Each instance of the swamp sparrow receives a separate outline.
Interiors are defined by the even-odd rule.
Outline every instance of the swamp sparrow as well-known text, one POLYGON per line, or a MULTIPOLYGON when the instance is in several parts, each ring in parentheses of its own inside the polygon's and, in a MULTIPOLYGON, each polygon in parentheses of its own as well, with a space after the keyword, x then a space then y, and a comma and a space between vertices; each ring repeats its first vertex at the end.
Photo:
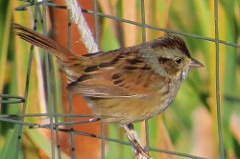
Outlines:
POLYGON ((175 97, 182 82, 186 77, 191 67, 200 67, 204 65, 192 58, 183 39, 175 35, 167 35, 157 39, 134 46, 105 52, 101 52, 83 55, 78 55, 73 53, 57 42, 36 32, 17 24, 13 24, 18 36, 34 45, 35 45, 48 51, 57 57, 61 69, 66 72, 69 82, 67 89, 72 92, 81 94, 86 100, 88 104, 91 108, 94 114, 104 122, 112 122, 125 126, 133 122, 141 121, 156 116, 168 107, 175 97))

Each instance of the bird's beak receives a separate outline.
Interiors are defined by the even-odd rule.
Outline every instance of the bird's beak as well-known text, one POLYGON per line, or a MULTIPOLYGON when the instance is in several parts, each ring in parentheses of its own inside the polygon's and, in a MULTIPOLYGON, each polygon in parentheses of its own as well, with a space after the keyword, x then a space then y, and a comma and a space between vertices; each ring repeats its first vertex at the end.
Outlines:
POLYGON ((188 66, 193 67, 204 67, 204 65, 196 60, 192 58, 190 62, 190 65, 188 66))

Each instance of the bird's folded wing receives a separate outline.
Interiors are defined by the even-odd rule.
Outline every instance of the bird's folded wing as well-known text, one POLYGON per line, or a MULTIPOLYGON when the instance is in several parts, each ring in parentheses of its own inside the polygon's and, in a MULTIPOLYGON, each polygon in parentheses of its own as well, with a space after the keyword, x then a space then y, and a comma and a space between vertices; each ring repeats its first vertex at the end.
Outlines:
POLYGON ((147 49, 143 49, 143 52, 139 52, 139 50, 133 50, 129 49, 126 53, 118 53, 116 50, 115 53, 96 54, 93 61, 90 56, 89 60, 91 64, 85 66, 83 70, 83 74, 76 81, 69 84, 68 89, 69 91, 81 94, 84 96, 98 97, 105 98, 122 97, 145 96, 155 92, 158 88, 153 86, 154 83, 163 80, 163 76, 156 71, 156 67, 160 68, 160 66, 157 59, 152 60, 149 57, 152 51, 152 50, 147 49), (99 55, 99 58, 95 57, 99 55), (100 59, 97 62, 96 59, 100 59))
POLYGON ((148 70, 135 70, 125 71, 113 68, 111 71, 111 69, 105 70, 99 70, 97 71, 93 74, 85 74, 80 77, 77 81, 70 83, 67 87, 69 91, 74 93, 78 93, 84 96, 97 97, 103 98, 126 97, 140 97, 148 95, 153 92, 152 91, 158 89, 151 87, 152 83, 159 79, 159 76, 155 74, 148 70))

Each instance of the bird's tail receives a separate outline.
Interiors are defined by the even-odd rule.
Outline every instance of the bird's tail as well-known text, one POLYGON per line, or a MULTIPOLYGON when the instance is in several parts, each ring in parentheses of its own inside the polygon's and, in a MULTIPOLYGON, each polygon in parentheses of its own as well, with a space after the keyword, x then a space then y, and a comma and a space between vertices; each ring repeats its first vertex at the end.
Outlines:
POLYGON ((65 47, 59 43, 34 31, 18 24, 14 23, 13 22, 13 26, 17 35, 22 39, 28 42, 45 50, 51 53, 57 57, 60 64, 60 66, 68 75, 68 77, 70 77, 70 81, 75 80, 76 77, 80 75, 81 69, 81 63, 83 62, 84 58, 84 57, 77 54, 75 54, 70 51, 65 47), (79 65, 78 69, 75 69, 77 68, 73 66, 79 65), (74 79, 71 80, 71 77, 72 78, 74 79))
POLYGON ((13 25, 17 35, 22 39, 28 42, 45 50, 53 54, 60 59, 64 60, 70 56, 76 56, 66 48, 57 42, 36 32, 32 30, 18 24, 14 23, 13 24, 13 25))

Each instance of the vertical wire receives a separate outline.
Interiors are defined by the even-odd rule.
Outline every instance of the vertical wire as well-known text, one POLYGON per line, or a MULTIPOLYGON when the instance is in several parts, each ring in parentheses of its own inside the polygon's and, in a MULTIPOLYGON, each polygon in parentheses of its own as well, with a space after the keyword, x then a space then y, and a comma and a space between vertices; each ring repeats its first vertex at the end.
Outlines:
MULTIPOLYGON (((99 30, 98 21, 98 17, 97 13, 98 11, 97 0, 94 0, 93 6, 94 8, 94 21, 95 39, 96 42, 99 46, 99 30)), ((105 157, 105 126, 103 122, 101 120, 101 159, 104 159, 105 157)))
MULTIPOLYGON (((74 131, 74 126, 72 123, 70 126, 70 136, 71 140, 70 138, 71 142, 71 158, 75 159, 76 158, 75 153, 75 147, 74 134, 73 129, 74 131)), ((72 110, 72 93, 69 92, 69 109, 70 117, 70 121, 73 121, 73 119, 72 115, 71 115, 73 111, 72 110)))
POLYGON ((52 78, 51 82, 53 95, 53 117, 56 124, 55 129, 56 138, 57 150, 58 159, 61 159, 61 148, 60 150, 61 145, 60 141, 58 123, 58 116, 56 115, 58 111, 57 102, 56 84, 55 73, 54 67, 53 60, 48 61, 50 62, 50 65, 53 71, 52 72, 52 78))
MULTIPOLYGON (((25 114, 27 103, 28 94, 29 86, 30 76, 32 63, 33 57, 33 50, 34 46, 32 45, 31 45, 29 58, 28 63, 27 73, 25 87, 24 97, 25 101, 23 104, 22 110, 21 113, 22 116, 20 118, 20 122, 24 122, 24 118, 23 114, 25 114)), ((21 149, 21 141, 23 129, 23 125, 20 124, 18 130, 17 142, 16 147, 15 158, 17 159, 18 157, 19 152, 21 149)), ((34 23, 33 30, 36 30, 37 14, 37 10, 35 10, 34 15, 34 23)))
MULTIPOLYGON (((60 139, 59 135, 58 120, 58 116, 54 115, 58 112, 57 108, 56 85, 55 73, 54 70, 54 66, 52 56, 51 54, 47 53, 48 58, 48 62, 47 63, 49 64, 48 68, 46 72, 46 78, 49 74, 49 77, 50 81, 47 77, 47 82, 49 81, 50 85, 49 87, 49 85, 46 87, 50 88, 51 93, 50 94, 52 95, 50 99, 49 95, 48 98, 49 103, 47 104, 48 106, 48 111, 50 119, 51 141, 51 145, 53 148, 52 150, 54 153, 55 156, 55 152, 54 133, 54 128, 55 130, 56 138, 57 150, 57 154, 59 159, 61 159, 60 139), (53 121, 55 121, 55 126, 53 126, 53 121), (50 87, 51 85, 51 89, 50 87), (51 127, 52 125, 52 129, 51 127), (50 71, 52 72, 49 72, 50 71), (51 104, 52 103, 54 104, 51 104)), ((47 4, 48 4, 45 0, 45 7, 43 4, 43 13, 42 15, 40 10, 39 13, 39 14, 41 21, 44 35, 46 35, 47 34, 46 23, 44 23, 46 20, 46 12, 45 10, 47 4)), ((46 54, 45 55, 46 57, 46 54)), ((46 61, 45 62, 46 64, 46 61)), ((49 93, 49 90, 48 91, 49 93)))
POLYGON ((217 110, 217 114, 218 134, 220 147, 220 157, 223 159, 224 157, 224 147, 222 133, 221 113, 220 96, 220 92, 219 75, 219 38, 218 21, 218 0, 214 0, 214 12, 215 30, 215 35, 216 53, 216 94, 217 110))
POLYGON ((58 111, 57 107, 56 94, 56 83, 55 74, 53 70, 53 80, 54 82, 53 87, 54 103, 54 119, 56 120, 54 120, 56 124, 55 129, 56 135, 56 139, 57 149, 58 159, 61 159, 61 148, 60 148, 61 146, 59 134, 58 121, 58 116, 56 115, 58 111))
POLYGON ((104 159, 105 157, 105 132, 104 127, 105 127, 103 122, 101 120, 101 159, 104 159))
MULTIPOLYGON (((56 120, 54 120, 56 124, 55 128, 56 136, 57 151, 58 159, 61 159, 61 148, 60 148, 61 146, 59 134, 58 121, 58 116, 56 115, 58 111, 56 97, 56 93, 57 95, 56 90, 56 83, 55 74, 53 70, 53 84, 54 82, 53 87, 53 93, 54 97, 53 101, 54 105, 53 104, 54 108, 54 119, 56 120)), ((51 65, 53 65, 53 63, 52 63, 53 61, 51 61, 51 65)))
MULTIPOLYGON (((75 147, 74 134, 73 129, 74 131, 74 126, 75 125, 71 124, 70 127, 71 132, 70 130, 71 144, 71 158, 75 159, 76 158, 75 155, 75 147)), ((68 9, 68 49, 70 50, 72 49, 71 38, 72 40, 71 27, 71 17, 72 15, 70 11, 68 9)), ((73 93, 69 92, 69 108, 70 118, 70 122, 73 121, 73 117, 72 116, 73 112, 72 107, 72 94, 73 93)))
MULTIPOLYGON (((50 62, 51 60, 52 62, 52 57, 48 52, 46 55, 45 53, 45 57, 46 73, 47 91, 47 101, 48 111, 50 122, 51 140, 51 146, 52 154, 52 158, 55 158, 55 149, 54 136, 53 119, 52 109, 53 101, 50 95, 53 93, 52 91, 51 76, 51 72, 49 71, 53 70, 53 68, 50 62)), ((42 11, 43 9, 43 19, 41 21, 43 24, 43 32, 46 37, 47 32, 46 23, 46 9, 45 11, 46 4, 45 0, 43 0, 42 11)))
POLYGON ((95 40, 98 45, 99 45, 99 30, 98 17, 97 13, 98 11, 97 0, 94 0, 94 24, 95 36, 95 40))
MULTIPOLYGON (((145 17, 145 13, 144 0, 141 0, 141 9, 142 25, 142 42, 146 42, 146 28, 145 17)), ((146 141, 146 150, 149 151, 150 147, 149 132, 149 127, 148 120, 145 120, 145 129, 146 137, 145 135, 146 141)))
POLYGON ((145 17, 145 13, 144 0, 141 0, 141 11, 142 25, 141 23, 142 31, 142 42, 146 42, 146 28, 145 17))

